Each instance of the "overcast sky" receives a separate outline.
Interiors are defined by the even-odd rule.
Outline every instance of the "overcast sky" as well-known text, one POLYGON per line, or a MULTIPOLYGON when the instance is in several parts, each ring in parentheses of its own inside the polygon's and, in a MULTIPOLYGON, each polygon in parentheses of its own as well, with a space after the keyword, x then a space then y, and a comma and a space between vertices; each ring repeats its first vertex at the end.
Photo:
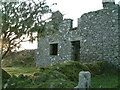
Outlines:
MULTIPOLYGON (((83 14, 91 11, 95 11, 103 8, 102 5, 102 0, 46 0, 49 5, 53 4, 51 3, 56 3, 58 4, 54 6, 53 5, 52 10, 57 11, 55 10, 59 10, 63 13, 61 14, 64 14, 64 18, 70 18, 74 20, 74 26, 77 26, 77 18, 78 18, 83 14)), ((119 1, 120 1, 120 0, 116 0, 115 1, 117 4, 118 2, 119 1)))
POLYGON ((52 10, 56 11, 54 10, 59 10, 63 13, 61 14, 64 14, 64 18, 69 18, 74 19, 74 26, 76 26, 77 21, 77 17, 78 19, 81 15, 90 11, 94 11, 100 9, 102 9, 102 0, 47 0, 48 4, 52 4, 53 2, 57 3, 57 5, 52 7, 52 10))
MULTIPOLYGON (((74 20, 73 25, 74 23, 74 27, 77 26, 77 18, 81 17, 82 14, 92 11, 95 11, 103 8, 102 5, 102 0, 46 0, 48 5, 52 5, 53 3, 57 3, 57 5, 51 6, 52 10, 56 11, 57 10, 61 11, 62 14, 64 14, 64 18, 70 18, 74 20)), ((37 42, 34 42, 34 44, 30 44, 28 41, 27 43, 23 43, 22 45, 22 49, 36 49, 37 47, 37 42)), ((118 3, 119 0, 115 0, 116 3, 118 3)))

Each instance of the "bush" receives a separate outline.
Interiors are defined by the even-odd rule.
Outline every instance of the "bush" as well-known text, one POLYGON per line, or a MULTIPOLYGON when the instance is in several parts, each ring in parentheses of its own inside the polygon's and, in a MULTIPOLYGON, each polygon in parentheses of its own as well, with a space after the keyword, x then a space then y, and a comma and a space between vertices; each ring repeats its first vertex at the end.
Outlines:
POLYGON ((83 64, 88 67, 90 72, 93 76, 102 74, 105 67, 104 66, 104 62, 102 61, 98 61, 100 62, 87 63, 83 64))
POLYGON ((69 80, 73 81, 74 82, 78 82, 78 78, 79 72, 84 70, 88 70, 88 68, 80 63, 75 61, 68 61, 70 62, 60 64, 56 64, 52 66, 51 67, 52 70, 55 70, 67 76, 69 80))

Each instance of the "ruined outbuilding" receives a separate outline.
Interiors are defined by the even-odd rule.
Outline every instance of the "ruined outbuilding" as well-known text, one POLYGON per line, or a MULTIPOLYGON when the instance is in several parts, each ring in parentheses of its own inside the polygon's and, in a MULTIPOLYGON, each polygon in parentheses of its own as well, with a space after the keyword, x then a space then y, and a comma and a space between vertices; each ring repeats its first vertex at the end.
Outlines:
POLYGON ((51 24, 46 27, 47 29, 49 28, 54 30, 55 31, 54 33, 38 39, 38 48, 36 51, 36 66, 44 66, 49 65, 55 63, 60 63, 72 60, 77 61, 86 62, 100 60, 106 60, 114 63, 118 65, 120 64, 118 63, 119 57, 119 31, 118 27, 119 21, 118 17, 119 9, 119 5, 115 4, 114 0, 103 0, 103 9, 97 11, 89 12, 84 14, 79 18, 78 19, 78 26, 75 28, 72 27, 72 24, 73 20, 71 19, 67 19, 61 20, 63 19, 61 14, 59 13, 61 12, 56 12, 58 13, 57 15, 62 19, 56 18, 54 18, 53 21, 55 21, 54 24, 58 24, 56 28, 53 27, 55 26, 51 24))

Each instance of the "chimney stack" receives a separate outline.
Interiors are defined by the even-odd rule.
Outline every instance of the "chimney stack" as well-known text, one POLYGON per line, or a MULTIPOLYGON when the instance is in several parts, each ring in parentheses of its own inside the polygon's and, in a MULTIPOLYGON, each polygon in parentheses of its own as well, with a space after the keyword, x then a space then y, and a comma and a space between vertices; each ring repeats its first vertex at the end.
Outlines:
POLYGON ((102 0, 103 7, 106 9, 110 8, 112 5, 115 5, 115 0, 102 0))

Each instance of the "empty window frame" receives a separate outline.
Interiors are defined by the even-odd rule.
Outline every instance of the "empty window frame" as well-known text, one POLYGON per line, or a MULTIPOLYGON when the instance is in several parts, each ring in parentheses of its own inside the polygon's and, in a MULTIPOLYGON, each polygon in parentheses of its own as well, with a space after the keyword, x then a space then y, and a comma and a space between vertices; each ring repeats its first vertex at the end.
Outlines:
POLYGON ((58 44, 50 44, 50 55, 57 55, 58 51, 58 44))

